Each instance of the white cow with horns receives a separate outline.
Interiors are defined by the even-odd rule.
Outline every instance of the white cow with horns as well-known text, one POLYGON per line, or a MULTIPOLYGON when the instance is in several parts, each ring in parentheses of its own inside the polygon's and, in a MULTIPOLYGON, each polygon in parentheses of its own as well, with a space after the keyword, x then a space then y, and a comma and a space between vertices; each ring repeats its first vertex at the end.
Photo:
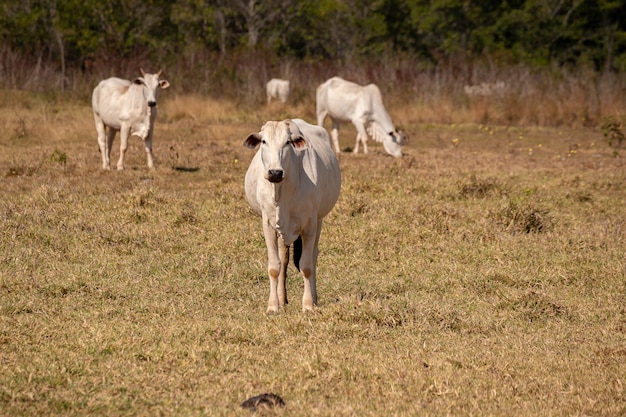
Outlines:
POLYGON ((368 134, 375 140, 382 143, 387 153, 395 157, 402 157, 402 152, 401 148, 404 141, 404 134, 395 127, 388 112, 384 106, 379 88, 374 84, 362 86, 338 77, 332 77, 317 87, 316 96, 317 124, 323 126, 325 118, 329 116, 332 121, 331 135, 336 153, 340 152, 338 139, 339 127, 339 122, 351 121, 357 129, 357 135, 354 153, 358 153, 359 145, 362 142, 364 154, 368 153, 367 144, 368 134))
POLYGON ((281 121, 269 121, 264 124, 260 132, 249 135, 243 142, 244 146, 253 149, 260 145, 248 168, 245 178, 245 195, 252 210, 261 216, 268 257, 268 270, 270 281, 270 290, 267 313, 278 312, 279 308, 287 303, 286 284, 286 273, 289 260, 289 247, 294 243, 294 263, 301 272, 304 280, 304 292, 302 302, 302 310, 312 310, 317 303, 316 268, 319 241, 323 218, 331 211, 339 196, 341 184, 341 174, 337 159, 330 146, 328 134, 325 129, 307 123, 300 119, 281 121))
POLYGON ((124 157, 127 149, 129 136, 135 135, 144 140, 147 157, 147 164, 149 168, 154 168, 152 146, 154 123, 157 113, 157 97, 159 89, 167 89, 170 85, 167 80, 159 80, 162 70, 155 74, 146 73, 141 68, 141 76, 131 81, 114 77, 103 80, 93 89, 92 105, 103 169, 110 169, 110 157, 111 149, 116 133, 120 132, 121 141, 120 148, 120 155, 117 165, 118 170, 124 170, 124 157))
POLYGON ((267 105, 271 104, 272 99, 278 99, 282 104, 286 103, 289 96, 290 90, 290 84, 289 80, 274 78, 266 82, 266 87, 267 105))

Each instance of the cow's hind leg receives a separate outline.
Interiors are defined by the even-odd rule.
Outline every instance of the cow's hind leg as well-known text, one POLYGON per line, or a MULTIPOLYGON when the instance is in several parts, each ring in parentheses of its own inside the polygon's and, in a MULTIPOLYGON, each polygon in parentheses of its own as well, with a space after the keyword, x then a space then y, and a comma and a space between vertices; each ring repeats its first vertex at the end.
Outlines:
POLYGON ((109 128, 109 132, 108 133, 105 124, 99 118, 99 117, 94 115, 95 121, 95 125, 97 133, 97 138, 99 149, 101 155, 102 161, 102 168, 106 170, 110 169, 110 153, 111 145, 107 139, 110 132, 113 131, 113 136, 116 131, 109 128))
POLYGON ((107 127, 106 138, 106 150, 107 154, 106 157, 108 169, 110 169, 110 160, 111 152, 114 140, 117 133, 117 130, 114 129, 109 127, 108 129, 107 127))
POLYGON ((128 140, 130 132, 130 127, 126 126, 122 126, 120 133, 120 137, 121 141, 120 146, 120 156, 117 165, 117 170, 124 170, 124 160, 125 154, 127 150, 128 144, 128 140))

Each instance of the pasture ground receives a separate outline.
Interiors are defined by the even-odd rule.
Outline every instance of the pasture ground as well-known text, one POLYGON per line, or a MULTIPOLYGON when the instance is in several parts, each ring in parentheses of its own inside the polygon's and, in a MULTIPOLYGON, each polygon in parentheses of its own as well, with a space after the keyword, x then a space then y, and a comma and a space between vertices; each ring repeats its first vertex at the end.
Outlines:
MULTIPOLYGON (((189 96, 161 95, 154 145, 156 169, 148 171, 141 142, 132 137, 124 172, 102 171, 89 104, 3 90, 0 99, 0 416, 252 415, 238 405, 247 398, 267 391, 280 395, 286 403, 285 408, 259 411, 260 415, 311 416, 414 416, 418 415, 613 416, 626 414, 626 170, 623 155, 609 148, 599 130, 478 125, 461 121, 446 125, 416 123, 409 108, 394 116, 410 137, 402 160, 386 156, 379 144, 370 143, 370 155, 340 154, 343 182, 339 203, 327 218, 322 232, 318 270, 319 309, 309 315, 301 312, 302 281, 291 266, 288 286, 289 306, 278 315, 265 315, 268 290, 265 249, 259 219, 251 213, 243 196, 243 175, 254 153, 240 145, 247 134, 258 130, 265 120, 296 116, 312 121, 314 104, 256 109, 189 96)), ((354 130, 345 124, 340 135, 343 148, 353 147, 354 130)), ((112 152, 113 165, 119 154, 119 136, 112 152)))

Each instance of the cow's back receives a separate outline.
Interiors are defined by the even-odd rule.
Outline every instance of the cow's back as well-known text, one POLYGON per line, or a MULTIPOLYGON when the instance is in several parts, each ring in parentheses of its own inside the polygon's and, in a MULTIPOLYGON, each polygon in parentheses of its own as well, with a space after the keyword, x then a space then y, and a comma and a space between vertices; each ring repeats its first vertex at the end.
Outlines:
POLYGON ((130 81, 115 77, 102 80, 94 89, 92 97, 92 104, 94 113, 99 116, 106 125, 119 130, 121 121, 133 117, 130 113, 132 109, 130 104, 128 103, 127 94, 133 84, 130 81))
POLYGON ((130 81, 114 77, 101 81, 94 90, 92 98, 93 111, 106 125, 115 129, 119 130, 123 123, 129 123, 131 126, 131 133, 145 139, 152 125, 152 121, 156 113, 156 108, 152 109, 148 107, 143 95, 143 86, 131 83, 130 81))
POLYGON ((112 102, 118 102, 121 96, 126 93, 131 85, 130 81, 115 77, 113 77, 101 81, 94 89, 92 97, 92 104, 94 109, 101 110, 101 107, 105 106, 112 102))
POLYGON ((318 115, 322 107, 333 119, 345 121, 351 121, 356 118, 360 117, 363 110, 363 87, 355 83, 343 79, 339 77, 334 77, 321 84, 317 91, 317 97, 318 115))

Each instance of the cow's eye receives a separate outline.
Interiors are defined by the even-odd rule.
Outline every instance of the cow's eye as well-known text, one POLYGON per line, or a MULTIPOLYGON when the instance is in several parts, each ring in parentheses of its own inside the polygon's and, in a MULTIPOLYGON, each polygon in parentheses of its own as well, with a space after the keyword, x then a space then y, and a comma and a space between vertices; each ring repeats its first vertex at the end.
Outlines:
POLYGON ((263 145, 267 144, 266 140, 262 139, 261 142, 263 145))

